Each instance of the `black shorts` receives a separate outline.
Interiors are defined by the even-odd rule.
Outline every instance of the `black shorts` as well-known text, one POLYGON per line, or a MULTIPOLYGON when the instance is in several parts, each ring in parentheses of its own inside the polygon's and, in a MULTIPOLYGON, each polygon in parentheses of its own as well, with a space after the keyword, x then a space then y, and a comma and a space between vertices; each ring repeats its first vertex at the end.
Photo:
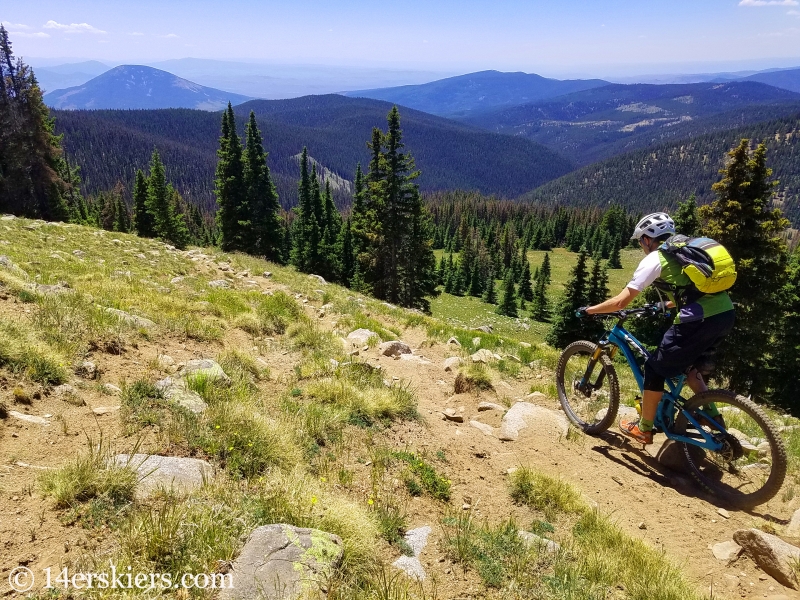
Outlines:
POLYGON ((735 319, 735 311, 731 310, 695 322, 673 324, 664 335, 661 342, 655 351, 646 362, 646 366, 663 378, 673 378, 683 373, 697 362, 700 357, 708 350, 715 347, 732 330, 735 319))

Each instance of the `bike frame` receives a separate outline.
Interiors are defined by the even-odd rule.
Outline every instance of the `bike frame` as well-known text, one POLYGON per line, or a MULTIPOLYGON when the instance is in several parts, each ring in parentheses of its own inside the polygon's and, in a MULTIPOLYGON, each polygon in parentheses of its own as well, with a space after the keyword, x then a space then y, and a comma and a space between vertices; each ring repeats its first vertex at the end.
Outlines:
MULTIPOLYGON (((695 445, 715 452, 721 450, 723 444, 715 439, 714 435, 704 430, 693 416, 683 408, 685 400, 680 393, 686 381, 686 375, 681 375, 675 378, 666 379, 668 390, 664 392, 656 413, 654 425, 664 433, 668 439, 695 445), (695 427, 696 432, 701 438, 677 434, 672 431, 675 420, 676 411, 681 411, 689 422, 695 427)), ((622 317, 612 329, 604 334, 599 343, 600 349, 613 356, 608 346, 613 345, 622 352, 635 378, 640 391, 644 391, 644 374, 637 361, 635 353, 646 360, 650 357, 650 353, 635 337, 621 325, 626 317, 622 317)), ((587 378, 596 363, 593 359, 587 371, 587 378)), ((710 421, 711 417, 700 410, 698 413, 710 421)))

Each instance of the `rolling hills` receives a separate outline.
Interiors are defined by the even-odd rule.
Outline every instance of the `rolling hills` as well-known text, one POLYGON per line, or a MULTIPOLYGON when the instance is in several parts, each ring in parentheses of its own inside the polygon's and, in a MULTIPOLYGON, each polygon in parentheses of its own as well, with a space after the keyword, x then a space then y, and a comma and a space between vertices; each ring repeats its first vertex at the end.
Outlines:
POLYGON ((631 85, 614 84, 466 118, 465 122, 494 131, 525 137, 541 143, 583 165, 670 139, 680 139, 707 132, 790 115, 800 109, 800 94, 755 82, 726 82, 664 85, 635 84, 631 85))
MULTIPOLYGON (((166 167, 168 177, 186 197, 202 206, 210 207, 214 204, 213 187, 221 114, 187 109, 146 111, 54 111, 57 132, 65 134, 64 141, 67 156, 81 167, 85 191, 90 193, 112 188, 119 180, 130 192, 136 169, 146 167, 154 147, 158 148, 166 167)), ((483 131, 463 124, 409 109, 401 109, 404 140, 422 174, 418 181, 422 190, 467 189, 513 197, 569 172, 575 166, 559 155, 530 140, 483 131)), ((271 168, 284 207, 295 203, 298 166, 294 157, 306 145, 311 156, 344 179, 352 180, 358 162, 365 166, 370 158, 366 144, 374 127, 386 128, 386 116, 392 105, 381 101, 327 95, 275 101, 259 100, 247 102, 234 108, 240 132, 250 111, 254 111, 263 134, 271 168)))
POLYGON ((490 70, 447 78, 420 85, 411 85, 387 88, 346 92, 346 96, 369 98, 388 101, 433 114, 449 117, 464 117, 503 107, 513 106, 550 98, 606 85, 608 82, 599 79, 583 80, 565 80, 549 79, 538 75, 519 72, 509 73, 490 70))
POLYGON ((524 200, 575 206, 605 206, 611 203, 619 204, 632 211, 646 212, 674 207, 680 201, 695 193, 700 204, 715 198, 710 186, 719 179, 719 170, 723 167, 727 152, 743 138, 750 138, 754 144, 763 141, 767 146, 767 165, 774 170, 773 178, 780 182, 776 189, 775 202, 792 221, 796 228, 800 221, 800 110, 794 116, 698 136, 624 154, 587 166, 546 184, 523 196, 524 200))
POLYGON ((139 65, 123 65, 105 72, 82 85, 52 91, 44 96, 45 103, 52 108, 65 109, 137 109, 190 108, 209 111, 221 110, 230 101, 233 105, 248 101, 248 97, 212 88, 205 87, 161 70, 139 65))
POLYGON ((753 81, 800 93, 800 67, 793 69, 785 69, 762 72, 743 78, 743 81, 753 81))

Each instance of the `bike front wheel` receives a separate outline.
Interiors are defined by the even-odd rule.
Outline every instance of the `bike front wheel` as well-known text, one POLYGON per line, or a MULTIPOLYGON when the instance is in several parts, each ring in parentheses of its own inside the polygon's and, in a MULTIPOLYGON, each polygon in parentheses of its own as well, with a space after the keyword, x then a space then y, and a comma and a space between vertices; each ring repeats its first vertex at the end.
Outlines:
MULTIPOLYGON (((684 451, 691 473, 704 489, 736 508, 750 508, 767 502, 777 494, 783 483, 787 468, 787 457, 784 443, 776 427, 760 407, 750 400, 725 390, 710 390, 694 396, 687 401, 684 410, 690 413, 705 431, 720 437, 723 447, 719 452, 697 452, 698 448, 692 444, 684 443, 684 451), (721 435, 719 427, 697 412, 712 403, 716 405, 727 433, 721 435)), ((696 429, 681 411, 676 420, 676 426, 688 436, 701 438, 696 429)))
POLYGON ((607 429, 614 421, 619 407, 619 382, 612 362, 606 354, 601 354, 598 360, 593 363, 592 359, 597 349, 597 345, 587 341, 579 341, 571 344, 564 349, 558 361, 556 379, 560 403, 567 417, 578 427, 588 434, 598 434, 607 429))

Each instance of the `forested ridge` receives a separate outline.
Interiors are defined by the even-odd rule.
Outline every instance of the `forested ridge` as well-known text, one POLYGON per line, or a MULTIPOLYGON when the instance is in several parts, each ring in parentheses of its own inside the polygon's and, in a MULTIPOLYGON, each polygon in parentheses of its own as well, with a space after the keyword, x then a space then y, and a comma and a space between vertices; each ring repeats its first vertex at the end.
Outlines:
POLYGON ((473 117, 464 121, 491 130, 525 137, 543 144, 580 165, 585 165, 614 155, 671 139, 680 139, 713 131, 788 116, 800 110, 800 94, 754 82, 730 82, 723 84, 712 83, 669 85, 610 85, 579 92, 540 102, 527 104, 473 117))
POLYGON ((712 184, 716 182, 727 159, 726 152, 744 138, 750 139, 753 146, 762 141, 766 146, 770 165, 779 184, 775 187, 774 201, 796 227, 800 219, 800 113, 790 118, 784 118, 668 143, 622 155, 585 167, 544 185, 523 196, 523 200, 569 206, 605 206, 611 203, 619 204, 632 212, 649 212, 653 210, 674 208, 679 201, 694 194, 701 205, 713 200, 712 184))
MULTIPOLYGON (((146 111, 54 111, 57 133, 64 133, 66 155, 81 167, 84 190, 90 193, 111 189, 120 180, 129 195, 136 170, 147 165, 154 146, 160 151, 169 178, 184 197, 208 210, 214 207, 213 184, 220 114, 185 109, 146 111)), ((415 148, 415 157, 422 174, 418 183, 423 191, 463 188, 508 196, 514 196, 570 171, 574 166, 562 157, 528 140, 486 132, 432 115, 403 109, 404 131, 407 142, 415 148)), ((383 125, 391 105, 384 102, 331 95, 277 101, 252 101, 233 108, 241 126, 252 109, 269 150, 268 162, 282 204, 287 208, 296 202, 297 156, 305 145, 310 156, 345 179, 354 181, 356 163, 367 164, 369 154, 365 141, 370 138, 372 127, 383 125)))

